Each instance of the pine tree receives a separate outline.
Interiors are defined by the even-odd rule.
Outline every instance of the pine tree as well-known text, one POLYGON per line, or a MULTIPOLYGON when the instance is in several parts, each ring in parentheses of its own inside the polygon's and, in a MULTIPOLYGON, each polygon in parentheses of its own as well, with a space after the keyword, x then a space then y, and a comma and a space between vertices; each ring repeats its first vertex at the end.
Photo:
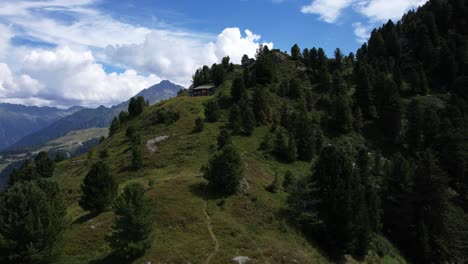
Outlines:
POLYGON ((313 158, 315 151, 315 135, 313 129, 312 120, 306 112, 301 112, 296 123, 295 131, 295 135, 297 148, 298 158, 303 161, 309 161, 313 158))
POLYGON ((111 205, 117 195, 118 185, 114 178, 110 173, 109 168, 104 162, 100 161, 92 166, 90 170, 85 177, 82 186, 81 184, 82 195, 79 204, 84 210, 89 211, 93 214, 101 213, 111 205))
POLYGON ((212 100, 213 101, 209 101, 205 106, 205 110, 204 110, 206 121, 211 122, 216 122, 219 120, 220 116, 220 108, 217 102, 212 100))
POLYGON ((195 125, 194 130, 195 132, 199 132, 203 131, 204 127, 204 120, 201 118, 199 117, 195 119, 195 125))
POLYGON ((345 96, 341 95, 337 97, 336 98, 334 104, 333 121, 335 128, 342 133, 347 133, 351 131, 353 126, 353 119, 352 112, 349 101, 345 96))
POLYGON ((145 191, 143 186, 138 183, 132 183, 124 188, 123 192, 116 200, 113 207, 114 208, 115 216, 112 228, 112 233, 108 238, 111 247, 116 255, 122 260, 133 260, 143 255, 147 249, 151 247, 154 237, 152 233, 154 223, 154 219, 151 205, 145 200, 144 195, 145 191))
POLYGON ((295 99, 302 97, 302 88, 299 82, 294 78, 290 80, 289 85, 289 96, 292 98, 297 98, 295 99))
POLYGON ((423 113, 420 105, 418 100, 413 99, 409 104, 406 113, 407 124, 406 135, 406 139, 408 146, 409 150, 414 154, 419 150, 420 145, 422 133, 423 117, 423 113))
POLYGON ((361 110, 359 107, 356 107, 354 111, 354 121, 353 126, 356 132, 360 133, 363 126, 363 118, 361 110))
POLYGON ((359 106, 363 112, 364 118, 372 118, 376 116, 375 110, 373 106, 373 100, 372 93, 373 89, 370 82, 368 73, 365 66, 361 66, 359 69, 358 74, 356 92, 356 100, 359 106))
POLYGON ((340 49, 338 48, 337 48, 334 53, 335 57, 335 62, 334 60, 335 66, 335 71, 341 72, 343 69, 343 59, 344 57, 340 49))
POLYGON ((132 155, 131 166, 133 170, 138 170, 142 168, 143 164, 143 160, 141 148, 137 145, 139 144, 133 144, 132 149, 132 155))
POLYGON ((212 68, 211 69, 211 80, 212 80, 214 85, 217 86, 221 85, 224 81, 225 75, 225 70, 223 65, 221 64, 213 64, 212 68))
POLYGON ((227 130, 223 129, 218 136, 217 139, 218 150, 224 149, 223 148, 227 145, 233 144, 232 143, 231 136, 227 130))
POLYGON ((18 182, 6 190, 0 197, 0 237, 2 237, 2 243, 0 243, 0 263, 53 263, 57 261, 55 257, 59 251, 57 249, 57 245, 67 225, 65 217, 67 213, 65 200, 58 186, 55 182, 39 179, 39 180, 24 182, 18 182))
POLYGON ((9 179, 8 186, 13 186, 15 183, 20 182, 30 181, 38 179, 40 176, 37 171, 33 164, 28 160, 26 160, 23 164, 20 169, 14 169, 10 175, 9 179))
POLYGON ((243 78, 241 77, 239 77, 234 79, 231 90, 231 96, 233 99, 236 102, 242 98, 247 98, 247 91, 245 87, 245 83, 243 78))
POLYGON ((274 62, 270 55, 261 55, 257 60, 255 66, 255 79, 257 84, 266 84, 273 83, 274 80, 276 76, 276 67, 274 62))
POLYGON ((109 137, 112 137, 116 132, 120 126, 120 122, 118 118, 116 117, 115 116, 111 123, 109 130, 109 137))
POLYGON ((293 134, 289 134, 288 141, 288 143, 286 151, 284 154, 285 161, 291 163, 297 160, 297 149, 294 136, 293 134))
POLYGON ((257 123, 262 125, 267 123, 271 118, 271 112, 269 99, 269 95, 267 89, 264 87, 257 87, 254 92, 253 99, 253 109, 255 117, 257 123))
POLYGON ((242 121, 240 109, 238 105, 236 104, 234 105, 233 105, 230 111, 229 120, 229 126, 233 131, 236 135, 237 134, 241 133, 242 129, 242 121))
POLYGON ((244 172, 244 166, 239 152, 231 145, 227 145, 214 155, 202 169, 203 176, 208 182, 208 187, 212 190, 224 195, 231 195, 237 192, 239 188, 241 178, 244 172))
POLYGON ((40 177, 47 178, 49 178, 53 176, 55 168, 55 162, 48 156, 47 152, 41 150, 35 158, 34 163, 35 168, 40 177))
POLYGON ((293 60, 297 60, 297 61, 301 59, 301 51, 298 45, 296 43, 291 49, 291 55, 293 60))
POLYGON ((249 106, 244 112, 242 118, 242 129, 244 134, 248 136, 252 135, 253 132, 256 126, 256 123, 255 116, 251 108, 249 106))

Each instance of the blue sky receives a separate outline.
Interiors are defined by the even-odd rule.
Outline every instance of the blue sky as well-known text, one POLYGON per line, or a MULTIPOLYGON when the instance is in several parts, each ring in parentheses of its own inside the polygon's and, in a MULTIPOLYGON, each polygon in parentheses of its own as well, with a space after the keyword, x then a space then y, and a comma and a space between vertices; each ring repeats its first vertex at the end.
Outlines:
POLYGON ((66 107, 72 105, 97 106, 101 104, 112 105, 124 100, 141 90, 164 79, 168 79, 181 85, 190 86, 191 75, 197 67, 219 62, 223 56, 230 55, 233 62, 238 63, 243 54, 254 55, 259 43, 288 51, 295 42, 302 48, 323 47, 329 56, 333 56, 333 50, 338 46, 344 53, 355 52, 366 39, 371 29, 384 23, 389 19, 398 20, 404 12, 417 7, 428 0, 255 0, 157 1, 141 0, 125 1, 91 0, 1 0, 0 5, 0 102, 66 107))

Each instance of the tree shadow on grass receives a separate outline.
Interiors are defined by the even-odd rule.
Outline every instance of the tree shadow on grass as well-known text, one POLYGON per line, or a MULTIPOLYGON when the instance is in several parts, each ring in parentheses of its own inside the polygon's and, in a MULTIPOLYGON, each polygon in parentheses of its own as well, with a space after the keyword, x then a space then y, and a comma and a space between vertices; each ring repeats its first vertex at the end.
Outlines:
POLYGON ((225 196, 216 192, 208 187, 206 182, 200 182, 192 184, 189 187, 191 193, 196 196, 200 198, 210 200, 214 200, 222 198, 225 198, 225 196))
POLYGON ((81 224, 87 222, 92 219, 98 216, 100 214, 98 213, 90 213, 83 215, 75 220, 72 224, 81 224))
POLYGON ((102 258, 90 261, 89 264, 120 264, 129 263, 129 261, 127 260, 123 260, 119 258, 114 254, 116 253, 111 253, 106 256, 102 258))

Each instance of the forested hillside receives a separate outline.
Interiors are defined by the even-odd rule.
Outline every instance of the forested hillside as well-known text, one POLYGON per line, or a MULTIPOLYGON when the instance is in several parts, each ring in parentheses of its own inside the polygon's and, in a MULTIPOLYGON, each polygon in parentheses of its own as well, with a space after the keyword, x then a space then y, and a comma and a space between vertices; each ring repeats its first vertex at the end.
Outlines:
POLYGON ((344 55, 339 49, 329 58, 321 48, 292 47, 289 54, 260 45, 254 60, 244 57, 242 65, 233 65, 227 56, 220 63, 198 69, 193 76, 194 87, 152 107, 141 97, 131 99, 128 108, 112 121, 109 136, 87 155, 55 163, 43 154, 13 173, 7 190, 0 198, 0 261, 7 263, 143 263, 345 263, 468 263, 468 181, 467 177, 468 143, 468 5, 465 0, 430 1, 418 10, 407 14, 397 23, 390 21, 372 32, 370 39, 354 54, 344 55), (194 97, 192 89, 205 84, 216 85, 214 95, 194 97))

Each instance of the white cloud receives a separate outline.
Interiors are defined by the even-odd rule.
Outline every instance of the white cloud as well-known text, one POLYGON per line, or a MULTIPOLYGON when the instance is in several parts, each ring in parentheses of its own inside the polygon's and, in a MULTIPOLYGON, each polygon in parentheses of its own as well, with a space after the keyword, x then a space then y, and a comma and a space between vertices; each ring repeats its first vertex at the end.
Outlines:
POLYGON ((356 41, 360 43, 363 43, 367 41, 370 35, 370 33, 371 27, 363 25, 361 22, 355 22, 357 23, 353 23, 354 33, 357 36, 356 41))
POLYGON ((386 21, 390 19, 395 20, 399 20, 405 12, 411 9, 417 8, 427 2, 428 0, 371 0, 367 0, 365 1, 360 1, 356 6, 358 11, 373 21, 386 21))
MULTIPOLYGON (((224 56, 229 55, 231 59, 234 63, 240 63, 241 57, 246 54, 253 58, 260 43, 260 36, 255 34, 248 30, 245 31, 245 36, 242 36, 239 28, 226 28, 222 33, 218 35, 216 42, 204 42, 192 37, 178 37, 158 31, 148 34, 144 42, 140 44, 126 45, 117 45, 107 47, 106 52, 107 57, 111 60, 126 66, 130 66, 143 71, 157 73, 158 76, 169 79, 187 86, 190 85, 191 77, 195 69, 204 65, 210 65, 219 62, 224 56)), ((263 43, 272 48, 273 43, 263 43)))
POLYGON ((7 49, 9 45, 10 40, 13 35, 13 34, 9 28, 7 26, 0 24, 0 59, 2 59, 5 55, 7 51, 7 49))
MULTIPOLYGON (((99 0, 45 0, 37 1, 15 0, 1 0, 0 7, 0 101, 9 102, 21 102, 26 104, 55 105, 67 106, 77 104, 88 106, 109 105, 120 102, 163 79, 167 79, 186 86, 190 85, 191 76, 198 67, 218 62, 228 54, 234 62, 239 63, 243 54, 253 56, 260 42, 260 36, 246 30, 243 36, 238 28, 228 28, 216 37, 215 35, 171 28, 168 24, 158 24, 159 28, 151 28, 121 22, 95 8, 99 0), (11 46, 9 41, 13 36, 54 44, 58 48, 41 48, 26 46, 11 46), (122 73, 106 73, 103 67, 98 61, 127 70, 122 73)), ((274 44, 268 43, 271 48, 274 44)))
POLYGON ((6 64, 0 62, 0 100, 6 102, 38 103, 69 106, 78 104, 86 106, 111 105, 125 100, 142 90, 160 81, 160 79, 154 75, 145 76, 139 75, 133 70, 128 70, 120 74, 115 73, 107 74, 101 65, 96 63, 91 51, 75 51, 67 47, 50 50, 34 50, 25 56, 21 65, 21 75, 14 75, 6 64))
POLYGON ((302 7, 300 12, 307 14, 318 14, 320 17, 320 19, 328 23, 335 23, 338 18, 344 9, 348 7, 352 4, 353 0, 313 0, 311 4, 302 7))

